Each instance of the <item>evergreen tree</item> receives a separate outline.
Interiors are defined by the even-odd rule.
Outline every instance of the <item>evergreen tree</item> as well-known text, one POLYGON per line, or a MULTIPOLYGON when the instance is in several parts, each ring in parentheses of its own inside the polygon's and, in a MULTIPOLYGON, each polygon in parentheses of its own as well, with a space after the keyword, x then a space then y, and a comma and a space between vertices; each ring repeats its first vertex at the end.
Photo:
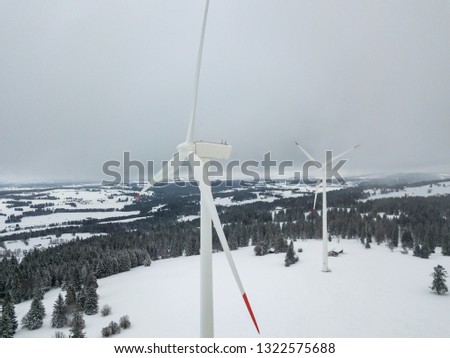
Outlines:
POLYGON ((420 257, 423 258, 428 259, 430 254, 431 254, 431 250, 428 244, 429 243, 425 243, 422 247, 420 253, 420 257))
POLYGON ((82 331, 85 327, 85 322, 78 306, 74 314, 74 316, 72 322, 72 327, 70 331, 71 333, 70 338, 85 338, 85 332, 82 331))
POLYGON ((55 301, 53 313, 52 312, 51 326, 54 328, 61 328, 67 325, 68 324, 67 309, 65 305, 64 300, 61 294, 59 294, 57 300, 55 301))
POLYGON ((108 276, 108 270, 106 266, 105 260, 103 258, 99 258, 97 262, 95 270, 96 274, 96 277, 101 278, 108 276))
POLYGON ((287 252, 288 246, 286 239, 283 238, 281 234, 278 234, 276 238, 275 239, 274 248, 276 253, 285 252, 287 252))
POLYGON ((79 291, 76 297, 76 303, 82 311, 84 311, 86 303, 86 289, 83 287, 80 292, 79 291))
POLYGON ((263 256, 265 253, 264 254, 262 246, 258 245, 255 245, 254 250, 255 255, 258 256, 263 256))
POLYGON ((37 329, 41 327, 43 323, 43 318, 45 315, 45 309, 42 303, 43 302, 39 299, 39 295, 33 299, 30 309, 27 314, 23 317, 22 321, 22 325, 28 329, 33 330, 37 329))
POLYGON ((450 233, 447 233, 443 235, 442 242, 442 254, 445 256, 450 256, 450 233))
POLYGON ((401 239, 402 247, 412 249, 414 245, 414 241, 412 237, 411 233, 409 230, 405 230, 402 235, 401 239))
POLYGON ((293 264, 297 262, 298 262, 299 259, 294 250, 293 241, 291 241, 288 247, 285 258, 285 266, 288 267, 293 264))
POLYGON ((419 244, 417 242, 414 246, 414 248, 413 255, 417 257, 421 257, 421 249, 419 244))
POLYGON ((120 252, 117 258, 118 260, 119 272, 122 272, 129 271, 131 267, 130 258, 127 252, 120 252))
MULTIPOLYGON (((17 266, 13 266, 10 280, 11 280, 10 286, 11 290, 11 294, 13 302, 16 304, 20 303, 23 298, 24 292, 22 284, 18 267, 18 263, 17 266)), ((16 257, 12 256, 11 261, 16 257)))
POLYGON ((143 264, 145 267, 149 267, 151 264, 151 259, 149 254, 147 253, 146 253, 143 263, 143 264))
POLYGON ((433 278, 432 286, 430 287, 433 292, 435 292, 440 295, 445 293, 449 290, 446 284, 447 271, 441 265, 437 265, 439 266, 434 267, 434 271, 431 275, 433 278))
POLYGON ((95 286, 91 286, 86 288, 86 298, 85 302, 84 309, 85 314, 89 315, 93 315, 97 313, 98 313, 98 294, 97 294, 95 286))
POLYGON ((15 309, 14 304, 10 295, 9 292, 5 295, 4 301, 2 307, 2 315, 0 319, 0 338, 12 338, 14 335, 18 327, 18 323, 17 318, 15 314, 15 309))
POLYGON ((93 287, 98 288, 98 285, 96 275, 91 271, 87 273, 84 285, 86 287, 93 287))
POLYGON ((74 288, 76 292, 77 292, 81 291, 82 285, 81 271, 79 266, 74 266, 76 267, 72 270, 71 277, 71 284, 74 288))
POLYGON ((76 292, 74 288, 70 283, 67 288, 65 299, 65 303, 67 308, 69 312, 73 311, 77 302, 77 296, 76 292))

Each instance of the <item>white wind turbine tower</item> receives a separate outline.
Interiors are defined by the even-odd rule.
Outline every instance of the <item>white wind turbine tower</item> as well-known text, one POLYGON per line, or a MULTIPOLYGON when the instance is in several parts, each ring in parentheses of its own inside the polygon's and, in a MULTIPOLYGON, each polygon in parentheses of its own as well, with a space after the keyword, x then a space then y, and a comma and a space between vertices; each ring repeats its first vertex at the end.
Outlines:
MULTIPOLYGON (((232 147, 226 144, 210 142, 194 142, 194 129, 199 81, 203 46, 209 4, 209 0, 207 0, 205 8, 195 78, 193 108, 185 141, 177 146, 179 160, 182 161, 188 158, 200 190, 200 298, 200 337, 205 338, 214 337, 213 290, 212 261, 212 222, 217 233, 227 260, 251 318, 259 334, 259 328, 234 262, 214 202, 210 185, 206 183, 203 177, 204 168, 208 165, 208 161, 212 159, 229 159, 232 147), (193 158, 196 163, 191 162, 193 158)), ((173 157, 148 183, 136 197, 136 200, 156 183, 162 180, 165 172, 170 178, 174 173, 173 157)))
POLYGON ((315 159, 297 142, 295 142, 299 148, 308 158, 310 160, 319 164, 320 165, 319 170, 322 171, 322 179, 317 183, 315 192, 313 208, 313 212, 315 212, 317 197, 318 192, 321 184, 323 190, 322 199, 322 229, 323 251, 323 257, 322 261, 323 265, 322 270, 324 272, 331 272, 328 266, 328 235, 327 212, 327 181, 328 177, 327 168, 328 165, 332 164, 332 160, 335 160, 349 153, 361 145, 357 145, 334 157, 329 162, 325 156, 325 161, 321 163, 315 159))

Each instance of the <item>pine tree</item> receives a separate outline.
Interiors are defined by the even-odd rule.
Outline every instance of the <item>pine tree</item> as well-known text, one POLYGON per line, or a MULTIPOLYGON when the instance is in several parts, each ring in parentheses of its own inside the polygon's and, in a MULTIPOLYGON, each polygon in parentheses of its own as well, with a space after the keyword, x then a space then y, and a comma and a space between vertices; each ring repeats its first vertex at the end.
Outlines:
POLYGON ((450 256, 450 233, 447 233, 443 235, 442 242, 442 254, 445 256, 450 256))
POLYGON ((69 312, 73 311, 77 302, 77 297, 76 292, 74 288, 70 283, 67 288, 65 299, 65 303, 67 308, 69 312))
POLYGON ((85 301, 84 310, 85 314, 89 315, 93 315, 97 313, 98 313, 98 294, 97 294, 95 286, 91 286, 86 288, 86 297, 85 301))
POLYGON ((54 308, 52 315, 51 326, 54 328, 61 328, 67 325, 68 324, 67 309, 65 305, 64 300, 61 294, 59 294, 57 300, 55 301, 54 308))
POLYGON ((22 325, 27 328, 31 330, 37 329, 41 327, 43 323, 43 318, 45 315, 45 309, 41 301, 38 296, 33 299, 30 309, 27 314, 23 317, 22 321, 22 325))
POLYGON ((77 293, 77 304, 82 311, 84 311, 86 304, 86 288, 83 287, 81 291, 77 293))
POLYGON ((17 318, 15 314, 15 309, 14 304, 10 295, 9 292, 5 295, 4 301, 2 307, 2 315, 0 319, 0 338, 12 338, 14 335, 18 327, 18 323, 17 318))
POLYGON ((412 249, 414 245, 414 241, 412 237, 411 232, 407 230, 405 230, 402 235, 401 239, 402 247, 412 249))
MULTIPOLYGON (((12 297, 13 302, 16 304, 20 303, 24 292, 19 272, 18 265, 17 263, 17 266, 13 266, 13 271, 12 269, 10 288, 11 286, 11 291, 10 293, 12 297)), ((11 261, 16 257, 12 256, 11 261)))
POLYGON ((441 265, 437 265, 439 266, 434 267, 434 271, 431 275, 433 278, 432 286, 430 287, 432 291, 437 293, 439 295, 446 293, 448 290, 446 283, 447 272, 446 271, 441 265))
POLYGON ((297 262, 298 262, 299 259, 294 250, 293 241, 291 241, 288 247, 285 258, 285 266, 288 267, 293 264, 297 262))
POLYGON ((278 253, 283 252, 287 252, 288 248, 288 246, 286 241, 279 233, 275 239, 274 246, 275 252, 278 253))
POLYGON ((417 257, 421 257, 421 249, 419 244, 417 242, 414 246, 414 248, 413 255, 417 257))
POLYGON ((258 256, 263 256, 264 252, 263 254, 263 250, 262 246, 258 245, 255 245, 254 250, 255 255, 258 256))
POLYGON ((74 314, 74 316, 72 322, 72 327, 70 331, 71 333, 70 338, 85 338, 85 332, 82 331, 85 327, 85 322, 78 306, 74 314))
POLYGON ((98 285, 96 276, 92 271, 87 274, 86 279, 84 285, 86 287, 93 287, 98 288, 98 285))
POLYGON ((430 254, 431 254, 431 250, 428 244, 429 243, 425 243, 422 247, 420 253, 420 257, 423 258, 428 259, 430 254))
POLYGON ((146 253, 143 263, 144 266, 147 267, 151 265, 151 259, 149 254, 147 253, 146 253))

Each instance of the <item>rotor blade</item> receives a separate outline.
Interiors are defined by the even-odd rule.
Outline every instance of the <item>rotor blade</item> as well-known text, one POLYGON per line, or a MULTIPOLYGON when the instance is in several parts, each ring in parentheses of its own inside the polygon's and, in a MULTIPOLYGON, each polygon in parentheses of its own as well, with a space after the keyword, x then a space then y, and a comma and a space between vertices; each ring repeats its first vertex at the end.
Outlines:
MULTIPOLYGON (((245 304, 253 322, 258 333, 260 332, 257 322, 247 296, 240 278, 229 248, 218 214, 216 207, 214 203, 212 194, 211 187, 204 182, 203 177, 198 177, 198 173, 196 180, 198 181, 201 194, 205 199, 204 203, 205 202, 207 206, 207 211, 208 211, 220 241, 225 254, 227 260, 232 272, 235 280, 243 297, 245 304)), ((205 164, 204 161, 196 155, 194 155, 196 160, 200 161, 202 168, 205 164)), ((194 170, 194 174, 199 172, 194 170)))
POLYGON ((302 150, 305 155, 312 161, 319 162, 311 156, 296 140, 295 143, 300 150, 302 150))
POLYGON ((202 58, 203 46, 207 19, 209 4, 209 0, 206 1, 203 21, 200 41, 197 60, 197 64, 195 76, 194 91, 193 106, 187 134, 186 138, 186 142, 193 143, 194 130, 196 110, 199 84, 200 73, 202 58))
POLYGON ((315 207, 316 209, 316 205, 318 193, 321 186, 320 184, 317 184, 315 193, 314 197, 313 212, 317 211, 316 210, 315 207))
MULTIPOLYGON (((336 160, 358 148, 362 145, 359 144, 357 145, 356 145, 349 149, 343 152, 336 156, 332 157, 333 162, 335 160, 336 160)), ((328 161, 327 160, 326 165, 330 163, 330 161, 328 161)))
MULTIPOLYGON (((151 178, 138 195, 137 194, 134 200, 136 201, 139 200, 142 194, 143 194, 153 186, 164 179, 169 179, 174 173, 174 165, 170 163, 174 161, 174 160, 177 155, 180 156, 180 153, 176 153, 172 159, 166 162, 160 170, 151 178)), ((183 159, 179 158, 178 160, 182 161, 183 159)))

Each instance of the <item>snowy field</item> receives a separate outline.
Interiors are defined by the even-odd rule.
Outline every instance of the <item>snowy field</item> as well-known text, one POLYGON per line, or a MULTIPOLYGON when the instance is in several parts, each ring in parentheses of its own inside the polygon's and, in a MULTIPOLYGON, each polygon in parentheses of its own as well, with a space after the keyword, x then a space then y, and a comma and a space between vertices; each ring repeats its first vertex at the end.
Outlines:
MULTIPOLYGON (((278 185, 275 190, 266 190, 262 192, 255 192, 257 198, 238 201, 233 201, 231 197, 214 198, 215 204, 219 206, 232 206, 250 204, 257 202, 266 202, 270 203, 281 198, 295 198, 314 194, 316 190, 316 186, 302 185, 292 185, 280 187, 278 185)), ((333 186, 331 185, 327 187, 327 192, 338 190, 342 189, 342 186, 333 186)), ((322 192, 322 188, 320 188, 320 192, 322 192)), ((273 185, 267 187, 274 187, 273 185)))
POLYGON ((406 187, 402 190, 395 191, 384 193, 379 189, 373 190, 375 189, 364 190, 371 195, 368 199, 362 200, 360 201, 372 200, 386 198, 414 197, 416 196, 426 197, 433 196, 450 195, 450 182, 445 183, 433 184, 430 188, 430 185, 419 186, 415 187, 406 187))
MULTIPOLYGON (((0 199, 0 231, 6 230, 6 234, 13 231, 17 232, 16 227, 16 223, 5 223, 8 216, 13 215, 20 216, 24 212, 28 212, 37 210, 31 205, 51 205, 44 208, 47 210, 53 211, 57 209, 76 210, 90 210, 83 212, 70 212, 52 213, 47 215, 31 216, 24 216, 18 224, 21 230, 44 228, 52 224, 62 225, 70 221, 79 221, 90 218, 99 219, 118 217, 125 217, 138 214, 138 211, 126 212, 120 211, 127 205, 131 203, 130 191, 117 188, 104 188, 100 189, 87 186, 81 186, 77 187, 69 187, 53 189, 32 191, 32 188, 23 188, 22 190, 31 190, 31 192, 22 191, 18 193, 6 194, 5 197, 0 199), (9 207, 11 201, 21 202, 27 205, 20 207, 21 211, 17 210, 13 207, 9 207), (19 198, 14 200, 9 197, 12 195, 19 198), (29 199, 30 195, 34 195, 35 198, 29 199), (115 210, 113 211, 103 211, 105 210, 115 210)), ((1 190, 20 190, 20 188, 6 188, 2 187, 1 190)))
MULTIPOLYGON (((45 249, 51 246, 63 244, 78 238, 82 240, 93 236, 106 235, 105 233, 97 233, 93 234, 89 233, 77 233, 74 235, 68 233, 64 233, 58 238, 54 235, 50 235, 38 237, 34 237, 29 239, 25 242, 21 240, 5 241, 3 243, 7 250, 10 250, 19 260, 23 257, 25 252, 34 249, 45 249)), ((0 247, 0 255, 5 249, 0 247)))
MULTIPOLYGON (((321 273, 321 241, 296 242, 296 247, 302 247, 304 252, 300 254, 300 261, 289 268, 284 267, 284 254, 273 254, 256 258, 252 246, 232 252, 260 327, 261 337, 450 337, 450 295, 439 296, 430 292, 432 268, 440 263, 450 272, 450 258, 436 253, 426 260, 403 254, 398 250, 391 252, 386 246, 373 244, 371 249, 365 249, 358 240, 342 240, 340 246, 345 250, 343 255, 328 258, 332 273, 321 273)), ((100 337, 101 328, 125 314, 129 315, 132 326, 116 337, 197 337, 199 333, 199 256, 154 261, 150 267, 140 267, 127 272, 99 280, 100 307, 107 303, 112 307, 113 315, 106 317, 96 316, 85 316, 87 337, 100 337)), ((258 337, 228 267, 223 253, 215 253, 213 257, 214 264, 215 336, 220 337, 258 337)), ((19 329, 15 337, 51 337, 55 331, 49 325, 53 304, 60 290, 53 290, 45 294, 44 302, 47 313, 43 327, 35 331, 19 329)), ((20 320, 31 306, 29 301, 16 305, 16 312, 20 320)), ((330 249, 337 244, 330 243, 330 249)))

